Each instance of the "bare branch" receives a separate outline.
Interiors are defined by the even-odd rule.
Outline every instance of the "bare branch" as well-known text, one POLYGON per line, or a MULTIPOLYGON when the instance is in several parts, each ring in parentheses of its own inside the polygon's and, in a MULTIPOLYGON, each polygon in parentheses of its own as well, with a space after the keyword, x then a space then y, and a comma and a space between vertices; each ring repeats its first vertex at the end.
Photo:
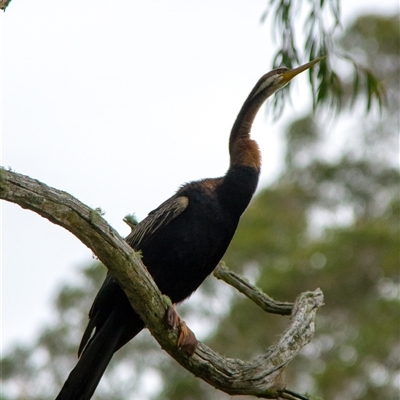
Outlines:
POLYGON ((166 305, 160 292, 138 256, 106 222, 99 212, 88 207, 67 193, 50 187, 29 177, 1 169, 0 174, 0 198, 17 204, 26 209, 32 210, 50 221, 67 229, 93 251, 115 277, 126 294, 133 308, 141 317, 152 334, 163 348, 177 361, 188 370, 215 387, 231 395, 241 394, 276 399, 290 393, 280 381, 279 376, 282 370, 311 339, 315 330, 315 318, 317 310, 323 303, 323 294, 319 289, 301 294, 294 305, 290 323, 277 343, 267 349, 265 353, 254 360, 248 361, 222 357, 200 342, 194 355, 190 357, 176 347, 177 333, 166 328, 164 317, 166 305))
POLYGON ((243 277, 230 270, 221 261, 212 273, 216 278, 224 281, 235 288, 250 299, 266 312, 283 315, 290 315, 293 309, 294 303, 280 302, 274 300, 255 286, 251 284, 243 277))

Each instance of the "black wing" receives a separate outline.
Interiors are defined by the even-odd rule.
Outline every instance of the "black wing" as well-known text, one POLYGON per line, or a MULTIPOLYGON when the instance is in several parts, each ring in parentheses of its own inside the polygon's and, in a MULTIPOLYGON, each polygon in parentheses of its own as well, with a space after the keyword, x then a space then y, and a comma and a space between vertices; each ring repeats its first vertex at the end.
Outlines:
POLYGON ((110 273, 108 272, 104 281, 100 289, 95 298, 89 313, 89 321, 81 340, 81 342, 78 351, 78 358, 80 356, 93 335, 93 331, 97 326, 98 330, 104 323, 109 314, 111 313, 113 301, 118 293, 119 287, 117 283, 110 273))
MULTIPOLYGON (((137 250, 149 242, 153 238, 155 233, 166 226, 171 221, 183 212, 187 208, 189 201, 188 197, 184 196, 173 196, 160 205, 157 209, 153 210, 146 218, 133 228, 131 233, 125 239, 130 246, 137 250)), ((81 355, 84 350, 93 337, 104 324, 114 308, 115 302, 121 294, 121 290, 115 279, 108 273, 97 295, 89 312, 89 323, 83 335, 77 355, 81 355), (92 332, 96 329, 96 333, 92 332)))
POLYGON ((156 209, 149 213, 147 217, 139 223, 125 239, 130 246, 136 250, 138 250, 149 242, 157 231, 168 225, 168 223, 179 215, 187 208, 189 201, 188 197, 184 196, 180 196, 176 197, 174 196, 164 202, 156 209))

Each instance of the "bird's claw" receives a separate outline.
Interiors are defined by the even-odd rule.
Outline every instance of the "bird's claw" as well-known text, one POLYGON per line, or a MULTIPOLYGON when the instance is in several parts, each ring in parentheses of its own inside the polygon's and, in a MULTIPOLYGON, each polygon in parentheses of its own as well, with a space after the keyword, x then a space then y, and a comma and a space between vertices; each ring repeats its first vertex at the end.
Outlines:
POLYGON ((166 320, 168 325, 173 329, 178 329, 180 322, 181 321, 179 316, 176 311, 174 306, 173 305, 169 305, 166 311, 166 320))
POLYGON ((190 356, 193 355, 196 350, 198 342, 194 334, 186 324, 182 319, 179 328, 179 334, 177 344, 179 349, 181 349, 187 352, 190 356))
POLYGON ((183 350, 189 354, 190 356, 193 355, 197 347, 197 340, 194 334, 188 327, 185 322, 181 319, 176 311, 174 306, 169 306, 166 312, 166 319, 169 326, 173 329, 178 329, 178 337, 177 344, 178 348, 183 350))

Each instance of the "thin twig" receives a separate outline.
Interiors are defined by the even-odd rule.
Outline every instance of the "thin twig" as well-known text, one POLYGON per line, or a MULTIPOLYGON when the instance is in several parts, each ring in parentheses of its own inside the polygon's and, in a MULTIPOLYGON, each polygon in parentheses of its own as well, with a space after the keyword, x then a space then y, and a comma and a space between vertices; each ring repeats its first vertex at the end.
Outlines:
POLYGON ((232 271, 221 262, 214 270, 213 275, 218 279, 222 280, 235 288, 250 299, 265 311, 269 313, 284 315, 291 315, 294 303, 274 301, 274 300, 263 292, 257 287, 251 284, 243 277, 232 271))

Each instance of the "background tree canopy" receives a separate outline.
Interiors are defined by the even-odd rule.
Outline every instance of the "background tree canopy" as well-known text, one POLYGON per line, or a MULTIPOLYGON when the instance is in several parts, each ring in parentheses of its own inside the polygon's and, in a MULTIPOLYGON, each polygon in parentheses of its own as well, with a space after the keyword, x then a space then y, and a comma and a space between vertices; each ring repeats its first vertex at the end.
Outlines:
MULTIPOLYGON (((229 267, 243 274, 274 298, 291 302, 300 292, 318 287, 324 291, 326 304, 319 315, 317 333, 313 341, 288 367, 286 380, 292 389, 328 399, 346 400, 383 398, 393 400, 398 397, 400 364, 399 323, 399 237, 400 215, 398 154, 400 47, 399 16, 364 15, 353 22, 335 46, 341 51, 350 53, 366 73, 355 78, 351 73, 341 79, 340 102, 342 109, 339 121, 333 122, 331 114, 323 110, 314 117, 306 115, 291 122, 286 129, 286 148, 284 169, 278 180, 271 186, 260 191, 243 217, 236 235, 224 259, 229 267), (365 107, 370 108, 371 96, 363 96, 348 112, 355 90, 374 90, 372 75, 385 82, 387 102, 380 112, 364 113, 365 107), (342 148, 331 148, 332 134, 342 138, 342 148)), ((60 290, 55 303, 57 316, 40 334, 36 343, 16 347, 2 358, 3 399, 52 399, 63 381, 65 374, 75 365, 77 345, 87 320, 87 313, 106 272, 100 264, 95 262, 81 270, 81 283, 75 286, 67 285, 60 290)), ((259 349, 272 343, 286 322, 284 317, 261 314, 259 309, 233 290, 211 277, 201 288, 201 301, 182 305, 181 311, 190 326, 199 331, 198 337, 223 354, 244 359, 253 357, 259 349)), ((230 398, 192 376, 162 352, 145 331, 115 355, 97 392, 95 399, 221 399, 230 398)))

